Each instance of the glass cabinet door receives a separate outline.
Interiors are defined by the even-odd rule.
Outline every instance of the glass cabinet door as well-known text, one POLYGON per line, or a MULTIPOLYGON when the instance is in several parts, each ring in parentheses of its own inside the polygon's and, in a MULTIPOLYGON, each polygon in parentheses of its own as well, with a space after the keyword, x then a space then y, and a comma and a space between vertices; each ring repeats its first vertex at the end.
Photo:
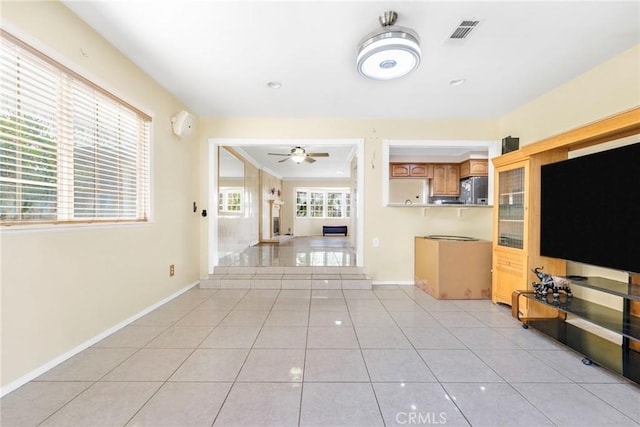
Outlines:
POLYGON ((525 218, 524 214, 525 196, 524 190, 525 186, 525 166, 499 172, 498 217, 498 245, 512 248, 523 249, 524 237, 524 222, 525 218))

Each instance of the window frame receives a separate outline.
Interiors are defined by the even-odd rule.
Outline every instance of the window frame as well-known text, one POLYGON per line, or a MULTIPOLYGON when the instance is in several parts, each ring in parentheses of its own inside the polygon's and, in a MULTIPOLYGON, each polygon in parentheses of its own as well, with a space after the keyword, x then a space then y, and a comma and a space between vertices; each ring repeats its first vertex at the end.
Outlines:
POLYGON ((299 187, 295 189, 296 200, 295 211, 295 219, 350 219, 351 207, 351 189, 346 187, 321 187, 299 187), (342 194, 340 206, 341 216, 329 216, 329 194, 342 194), (313 199, 312 194, 322 194, 322 205, 313 205, 313 199), (312 214, 317 211, 312 208, 320 207, 322 215, 318 217, 312 214), (305 194, 304 202, 300 203, 299 193, 305 194), (303 210, 306 215, 299 215, 303 210))
MULTIPOLYGON (((71 91, 90 94, 90 102, 85 112, 101 108, 102 113, 89 115, 95 120, 108 118, 105 131, 116 132, 116 142, 108 143, 109 137, 94 136, 91 140, 93 150, 103 151, 105 158, 89 163, 94 175, 95 188, 90 199, 93 207, 84 209, 91 214, 83 217, 80 197, 74 188, 79 163, 74 159, 76 147, 79 142, 69 131, 60 131, 62 121, 58 118, 46 130, 60 133, 54 139, 57 180, 55 194, 51 199, 52 218, 36 219, 14 218, 0 219, 0 230, 21 230, 55 225, 57 229, 69 227, 104 225, 111 226, 132 225, 150 222, 152 217, 152 153, 153 129, 152 116, 142 111, 104 87, 97 84, 45 53, 40 46, 32 46, 4 29, 0 29, 2 41, 10 43, 31 57, 22 63, 34 68, 41 65, 55 70, 53 81, 59 85, 69 85, 71 91), (117 186, 109 190, 99 189, 104 183, 117 186), (119 121, 126 116, 127 123, 119 121), (109 215, 115 209, 115 215, 109 215)), ((64 117, 71 107, 60 108, 61 100, 54 101, 56 115, 64 117)), ((36 118, 40 120, 40 104, 31 105, 36 118)), ((22 121, 7 115, 9 123, 17 127, 22 121)), ((17 138, 6 146, 23 149, 17 138)), ((64 124, 77 126, 75 114, 72 120, 64 124)), ((24 207, 15 197, 16 211, 24 207)), ((21 104, 15 114, 24 115, 24 109, 21 104)), ((47 87, 43 93, 54 93, 52 85, 47 87)), ((22 186, 26 184, 16 178, 15 184, 22 186)), ((9 185, 8 198, 16 195, 12 192, 9 185)), ((16 150, 16 157, 6 156, 7 160, 20 157, 16 150)), ((16 166, 16 177, 21 173, 16 166)), ((12 91, 17 89, 9 85, 12 91)), ((5 185, 11 182, 5 179, 5 185)))
POLYGON ((242 214, 244 209, 243 208, 244 205, 243 200, 243 190, 238 190, 239 187, 220 187, 219 192, 218 206, 218 210, 220 213, 231 214, 242 214), (238 199, 238 204, 229 204, 229 196, 233 195, 237 195, 238 199), (230 206, 237 206, 239 209, 229 209, 230 206))

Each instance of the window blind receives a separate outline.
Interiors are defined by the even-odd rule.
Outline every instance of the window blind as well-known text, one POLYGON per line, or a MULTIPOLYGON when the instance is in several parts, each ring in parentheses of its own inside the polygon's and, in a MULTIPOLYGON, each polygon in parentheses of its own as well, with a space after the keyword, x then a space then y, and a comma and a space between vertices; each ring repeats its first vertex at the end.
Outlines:
POLYGON ((66 67, 2 30, 0 69, 0 225, 47 223, 118 221, 144 221, 148 219, 149 209, 150 176, 149 171, 150 117, 66 67))

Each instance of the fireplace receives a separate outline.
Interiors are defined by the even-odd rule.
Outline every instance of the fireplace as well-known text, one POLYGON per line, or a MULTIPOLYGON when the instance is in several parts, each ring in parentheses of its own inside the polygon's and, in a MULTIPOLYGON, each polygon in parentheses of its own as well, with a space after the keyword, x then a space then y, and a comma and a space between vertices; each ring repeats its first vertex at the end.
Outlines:
POLYGON ((272 242, 279 242, 281 235, 282 235, 281 230, 282 224, 280 220, 281 207, 284 203, 279 200, 268 199, 268 209, 263 213, 262 228, 263 241, 272 242))

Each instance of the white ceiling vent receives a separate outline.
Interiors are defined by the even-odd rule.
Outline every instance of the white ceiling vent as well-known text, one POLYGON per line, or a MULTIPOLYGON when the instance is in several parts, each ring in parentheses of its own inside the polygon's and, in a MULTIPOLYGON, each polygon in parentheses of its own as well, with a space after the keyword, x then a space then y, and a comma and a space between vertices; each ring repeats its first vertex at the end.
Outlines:
POLYGON ((458 26, 452 33, 448 38, 454 40, 459 40, 466 39, 474 28, 479 24, 479 21, 471 20, 463 20, 458 26))

